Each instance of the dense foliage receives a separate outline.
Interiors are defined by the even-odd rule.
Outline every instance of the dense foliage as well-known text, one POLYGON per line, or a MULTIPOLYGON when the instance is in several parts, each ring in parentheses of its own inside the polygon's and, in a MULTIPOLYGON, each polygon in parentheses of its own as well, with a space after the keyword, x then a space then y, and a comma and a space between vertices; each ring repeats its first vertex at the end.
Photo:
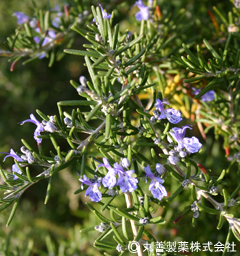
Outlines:
POLYGON ((135 255, 210 255, 217 252, 221 255, 238 255, 240 230, 239 207, 239 161, 240 157, 239 128, 239 73, 240 3, 236 1, 160 1, 86 1, 70 0, 43 5, 33 1, 28 3, 8 2, 0 4, 8 13, 0 17, 2 21, 7 19, 9 28, 2 27, 0 48, 1 60, 0 80, 2 109, 0 127, 2 138, 0 144, 2 156, 0 187, 0 208, 1 212, 0 255, 135 255))

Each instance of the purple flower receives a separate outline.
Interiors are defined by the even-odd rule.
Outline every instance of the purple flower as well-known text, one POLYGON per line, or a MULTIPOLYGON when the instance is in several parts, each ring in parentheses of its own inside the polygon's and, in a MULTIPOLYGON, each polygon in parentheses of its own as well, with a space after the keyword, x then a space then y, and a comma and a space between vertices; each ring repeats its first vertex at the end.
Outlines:
MULTIPOLYGON (((186 125, 181 128, 183 129, 176 127, 172 128, 172 131, 174 132, 169 132, 169 133, 172 137, 178 144, 178 150, 180 150, 184 148, 183 140, 185 136, 186 129, 192 129, 191 126, 186 125)), ((169 137, 171 136, 167 136, 168 141, 171 143, 172 141, 173 140, 169 137)))
POLYGON ((90 200, 94 202, 98 202, 102 199, 102 195, 98 188, 100 185, 100 183, 96 182, 94 183, 89 180, 86 176, 87 175, 83 175, 83 178, 80 177, 79 180, 81 183, 81 189, 83 189, 83 184, 90 186, 86 189, 85 196, 89 196, 90 200))
POLYGON ((109 187, 107 188, 112 189, 115 185, 117 181, 116 177, 117 171, 112 167, 110 165, 107 159, 105 158, 103 158, 103 164, 98 165, 97 168, 102 167, 104 167, 108 169, 108 172, 106 176, 102 179, 102 183, 104 187, 109 187))
POLYGON ((164 109, 163 103, 166 104, 170 104, 164 101, 162 101, 158 99, 157 98, 155 106, 156 110, 160 112, 160 114, 155 117, 159 120, 167 118, 170 123, 176 124, 180 122, 182 120, 180 111, 174 109, 168 108, 170 109, 164 109))
POLYGON ((21 12, 16 11, 16 13, 15 11, 12 15, 17 17, 17 23, 18 25, 22 24, 26 22, 29 22, 30 19, 29 16, 21 12))
MULTIPOLYGON (((178 146, 177 150, 180 151, 185 148, 186 149, 188 153, 194 153, 198 152, 202 145, 196 137, 188 138, 184 138, 186 129, 188 128, 191 129, 191 127, 187 125, 182 128, 183 129, 175 127, 172 130, 174 131, 169 133, 172 137, 178 144, 178 146)), ((172 142, 172 139, 168 136, 167 138, 169 142, 172 142)), ((169 161, 171 162, 170 159, 169 161)))
MULTIPOLYGON (((41 45, 41 47, 42 47, 52 42, 53 42, 54 39, 56 35, 54 31, 49 31, 47 35, 45 37, 41 45)), ((41 41, 41 37, 37 36, 36 36, 33 38, 36 43, 39 44, 41 41)), ((40 57, 38 58, 41 59, 45 57, 46 56, 46 52, 42 53, 37 54, 39 55, 35 55, 40 57)), ((38 28, 36 28, 35 31, 39 33, 40 33, 40 29, 38 28)))
POLYGON ((122 166, 116 163, 114 165, 114 169, 117 171, 119 178, 116 185, 119 185, 122 192, 133 192, 137 187, 138 179, 130 176, 134 173, 134 170, 131 170, 125 171, 122 166))
MULTIPOLYGON (((14 151, 13 149, 10 149, 10 153, 7 153, 3 152, 1 153, 7 154, 4 158, 3 162, 4 160, 5 162, 5 159, 9 157, 13 157, 13 158, 17 160, 15 161, 21 162, 23 161, 14 151)), ((22 173, 18 167, 17 164, 13 164, 12 166, 12 170, 14 174, 15 171, 15 173, 22 174, 22 173)), ((13 174, 13 177, 14 175, 14 180, 18 179, 18 177, 17 176, 13 174)))
MULTIPOLYGON (((104 10, 101 4, 99 4, 99 5, 101 9, 103 19, 110 19, 111 18, 111 14, 109 14, 106 12, 104 10)), ((95 18, 94 17, 93 22, 96 22, 95 18)), ((98 20, 98 17, 97 18, 98 20)))
POLYGON ((146 173, 145 180, 147 183, 147 178, 148 176, 151 180, 151 182, 149 186, 149 192, 150 190, 154 198, 158 199, 160 202, 164 196, 167 196, 167 192, 164 186, 162 185, 161 185, 164 181, 160 178, 159 177, 155 177, 153 173, 152 173, 149 165, 144 168, 144 169, 146 173))
POLYGON ((42 123, 41 123, 37 120, 33 114, 31 114, 30 117, 30 119, 25 120, 21 122, 20 121, 20 125, 22 125, 27 122, 31 122, 35 124, 37 127, 34 132, 34 138, 37 142, 39 145, 42 141, 42 139, 37 137, 41 135, 40 133, 43 131, 44 131, 44 129, 42 123))
POLYGON ((197 153, 202 146, 203 145, 199 142, 198 138, 197 138, 193 136, 192 138, 184 138, 183 140, 184 146, 189 153, 197 153))
POLYGON ((143 4, 142 0, 137 0, 139 1, 135 2, 135 6, 136 4, 137 6, 140 10, 139 12, 135 14, 136 20, 141 21, 142 19, 147 20, 148 20, 149 16, 149 8, 143 4))
MULTIPOLYGON (((206 102, 209 101, 213 101, 215 99, 215 95, 213 90, 211 90, 205 93, 205 94, 201 96, 202 101, 206 102)), ((200 94, 198 93, 202 90, 200 89, 191 88, 193 89, 193 94, 195 95, 200 94)))

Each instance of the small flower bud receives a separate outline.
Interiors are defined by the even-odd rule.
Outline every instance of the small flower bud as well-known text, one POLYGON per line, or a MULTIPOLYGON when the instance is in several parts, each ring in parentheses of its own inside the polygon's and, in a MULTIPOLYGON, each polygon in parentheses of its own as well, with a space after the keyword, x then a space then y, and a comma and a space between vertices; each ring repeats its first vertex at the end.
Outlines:
POLYGON ((171 154, 168 158, 168 160, 171 164, 175 165, 179 162, 179 158, 175 156, 171 156, 171 154))
POLYGON ((25 146, 22 146, 20 149, 21 152, 25 154, 29 151, 25 146))
POLYGON ((161 142, 159 138, 155 138, 154 140, 154 144, 155 144, 157 145, 161 142))
POLYGON ((54 159, 58 164, 60 161, 60 159, 58 155, 57 154, 54 158, 54 159))
POLYGON ((27 160, 29 164, 34 164, 32 163, 36 162, 36 160, 30 153, 27 157, 27 160))
POLYGON ((216 186, 212 186, 209 190, 209 193, 212 194, 216 194, 217 192, 217 187, 216 186))
POLYGON ((151 122, 154 123, 156 122, 156 119, 153 115, 150 119, 151 122))
POLYGON ((129 31, 128 32, 126 38, 126 42, 131 41, 132 37, 133 34, 129 31))
POLYGON ((174 150, 170 150, 169 153, 170 156, 172 156, 176 155, 177 152, 174 150))
POLYGON ((50 116, 49 119, 50 122, 55 123, 55 121, 54 116, 50 116))
POLYGON ((183 179, 182 185, 183 187, 188 186, 189 182, 188 178, 187 180, 186 178, 184 181, 183 179))
POLYGON ((29 161, 27 159, 29 158, 25 155, 22 155, 21 158, 24 162, 25 162, 29 161))
POLYGON ((115 53, 115 50, 111 49, 110 51, 109 49, 109 54, 112 55, 115 53))
POLYGON ((139 198, 139 201, 142 206, 144 203, 144 197, 142 196, 137 197, 139 198))
POLYGON ((45 126, 43 123, 44 127, 44 130, 51 133, 56 132, 58 129, 57 128, 52 122, 48 121, 49 122, 46 122, 45 126))
POLYGON ((127 169, 128 167, 129 169, 130 164, 129 160, 127 158, 123 158, 121 162, 122 167, 127 169))
POLYGON ((85 87, 87 86, 87 80, 85 76, 80 76, 79 79, 81 85, 85 87))
POLYGON ((122 252, 126 249, 124 247, 119 244, 118 244, 116 248, 116 249, 118 252, 122 252))
POLYGON ((76 88, 78 89, 76 89, 79 94, 83 93, 84 91, 85 93, 85 87, 81 85, 76 88))
POLYGON ((103 39, 102 38, 99 34, 95 34, 95 40, 98 42, 103 43, 103 39))
POLYGON ((197 202, 196 200, 191 206, 191 211, 195 212, 199 210, 199 209, 196 204, 197 202))
POLYGON ((37 26, 37 20, 38 19, 34 18, 29 22, 29 24, 31 28, 36 28, 37 26))
POLYGON ((94 229, 102 233, 108 228, 108 225, 103 222, 102 221, 100 225, 97 225, 93 228, 96 228, 94 229))
POLYGON ((187 156, 187 153, 184 151, 180 151, 179 154, 180 157, 183 158, 187 156))
POLYGON ((144 226, 149 223, 149 218, 147 217, 143 217, 145 218, 140 218, 139 221, 139 223, 144 225, 144 226))
POLYGON ((159 111, 155 109, 155 111, 154 109, 152 113, 153 115, 156 119, 159 117, 160 113, 159 111))
POLYGON ((70 126, 72 126, 72 120, 70 118, 66 117, 65 116, 64 121, 65 125, 70 126))
POLYGON ((119 66, 123 63, 119 60, 116 60, 116 65, 119 66))
POLYGON ((193 216, 194 218, 198 218, 199 216, 199 211, 195 211, 197 212, 194 212, 193 216))
POLYGON ((156 170, 160 175, 163 174, 165 169, 163 165, 158 163, 156 165, 156 170))
POLYGON ((112 189, 111 189, 106 193, 111 196, 115 196, 118 195, 118 192, 112 189))

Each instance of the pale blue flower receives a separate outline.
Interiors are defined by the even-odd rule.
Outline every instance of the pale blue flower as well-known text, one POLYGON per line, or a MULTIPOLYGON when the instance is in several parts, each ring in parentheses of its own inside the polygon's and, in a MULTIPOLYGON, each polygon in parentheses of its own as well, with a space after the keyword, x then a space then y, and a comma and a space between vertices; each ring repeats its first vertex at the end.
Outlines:
POLYGON ((203 145, 199 142, 198 138, 197 138, 193 136, 194 137, 189 138, 185 138, 183 139, 184 147, 186 148, 187 152, 192 153, 197 153, 200 149, 202 146, 203 145))
POLYGON ((141 21, 142 19, 147 20, 149 19, 149 8, 143 4, 142 0, 137 0, 139 1, 135 2, 135 4, 140 10, 139 12, 135 14, 136 20, 141 21))
POLYGON ((22 125, 27 122, 29 122, 34 123, 37 127, 34 132, 34 138, 37 142, 39 145, 42 141, 42 139, 37 137, 41 135, 40 133, 43 131, 44 131, 44 129, 42 123, 41 123, 37 120, 33 114, 31 114, 30 117, 30 119, 25 120, 21 122, 20 121, 20 125, 22 125))
MULTIPOLYGON (((175 127, 171 130, 174 132, 169 132, 169 133, 172 137, 178 144, 177 150, 180 151, 185 148, 188 153, 194 153, 198 152, 202 145, 196 137, 188 138, 189 137, 184 138, 186 130, 187 129, 191 129, 191 127, 187 125, 180 128, 175 127)), ((169 142, 172 142, 172 139, 168 136, 167 138, 169 142)))
MULTIPOLYGON (((206 102, 209 101, 213 101, 215 98, 215 94, 213 90, 211 90, 205 93, 205 94, 201 96, 202 101, 206 102)), ((193 88, 193 94, 196 95, 200 93, 201 89, 197 89, 193 88)))
MULTIPOLYGON (((191 126, 187 125, 186 125, 181 128, 176 127, 172 128, 172 132, 169 132, 169 133, 172 137, 178 144, 178 150, 180 150, 184 148, 183 140, 185 136, 186 129, 192 129, 191 126)), ((169 141, 171 144, 172 140, 170 136, 167 136, 168 141, 169 141)))
MULTIPOLYGON (((5 159, 2 161, 6 161, 4 160, 9 157, 13 157, 16 161, 21 162, 23 161, 15 152, 13 149, 10 149, 10 153, 1 152, 4 154, 8 154, 3 158, 5 159)), ((18 168, 17 164, 13 164, 12 166, 13 176, 14 176, 14 180, 18 179, 19 178, 15 175, 14 174, 15 173, 22 174, 21 170, 18 168)))
POLYGON ((161 113, 155 117, 159 120, 167 118, 170 123, 176 124, 180 122, 182 120, 180 111, 177 111, 179 110, 168 108, 170 109, 164 109, 163 103, 166 104, 170 104, 164 101, 162 101, 158 99, 156 100, 155 109, 161 113))
POLYGON ((100 185, 100 183, 96 182, 94 183, 89 180, 86 175, 83 175, 83 178, 80 177, 79 180, 81 183, 81 189, 83 189, 83 184, 90 186, 86 189, 85 196, 89 196, 90 200, 94 202, 98 202, 101 201, 102 197, 102 195, 98 188, 100 185))
MULTIPOLYGON (((48 44, 52 42, 53 42, 54 39, 56 35, 54 31, 48 31, 48 32, 43 41, 41 45, 41 47, 43 47, 48 44)), ((37 36, 36 36, 33 38, 36 43, 39 44, 41 41, 41 37, 37 36)), ((39 56, 39 59, 41 59, 45 57, 46 56, 46 52, 42 52, 44 53, 40 53, 37 55, 35 56, 39 56)), ((39 33, 41 33, 41 32, 39 28, 36 28, 35 31, 39 33)))
POLYGON ((130 176, 136 171, 132 170, 125 171, 122 166, 116 163, 114 165, 114 169, 117 171, 119 178, 116 185, 118 186, 119 185, 122 192, 132 192, 137 189, 137 187, 138 179, 130 176))
POLYGON ((108 187, 109 189, 113 188, 116 184, 117 180, 116 177, 117 171, 112 167, 110 165, 107 159, 105 158, 103 158, 103 164, 98 165, 97 168, 102 167, 104 167, 108 169, 108 172, 106 176, 102 179, 102 183, 104 187, 108 187))
POLYGON ((158 199, 160 202, 164 196, 167 196, 167 192, 164 186, 162 185, 160 185, 164 182, 161 178, 154 176, 154 175, 151 171, 150 167, 149 165, 144 168, 144 169, 146 173, 145 180, 147 183, 147 178, 148 176, 151 180, 149 187, 149 192, 150 190, 154 198, 158 199))
POLYGON ((17 20, 17 24, 19 25, 25 23, 25 22, 29 22, 30 19, 29 16, 21 12, 15 11, 17 12, 15 12, 11 15, 16 16, 17 20))

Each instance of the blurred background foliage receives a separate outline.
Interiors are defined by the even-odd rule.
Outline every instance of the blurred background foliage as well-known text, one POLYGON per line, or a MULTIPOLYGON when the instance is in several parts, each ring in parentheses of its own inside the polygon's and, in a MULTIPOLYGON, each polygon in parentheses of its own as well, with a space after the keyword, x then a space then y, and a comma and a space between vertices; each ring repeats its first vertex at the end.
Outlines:
MULTIPOLYGON (((80 234, 79 230, 90 226, 99 225, 99 221, 89 211, 85 205, 86 200, 84 193, 76 195, 72 194, 81 186, 76 176, 79 166, 75 166, 70 169, 64 170, 54 177, 52 194, 48 204, 44 206, 44 200, 47 181, 40 182, 26 191, 22 198, 13 222, 8 228, 4 227, 11 209, 8 209, 0 213, 0 247, 8 255, 101 255, 92 245, 94 239, 98 236, 97 232, 80 234), (6 246, 10 240, 10 247, 6 246)), ((37 109, 48 115, 53 115, 58 112, 56 103, 61 100, 68 100, 79 99, 78 95, 69 83, 70 78, 77 81, 80 75, 88 75, 83 64, 83 58, 67 54, 60 62, 55 62, 53 66, 49 68, 47 59, 37 60, 28 65, 24 66, 18 63, 14 71, 10 73, 10 63, 4 58, 0 58, 0 132, 1 136, 0 145, 0 152, 9 152, 10 148, 19 149, 22 145, 20 139, 24 139, 36 147, 32 135, 35 128, 34 125, 19 126, 19 122, 26 119, 37 109)), ((228 225, 224 225, 221 231, 216 230, 217 221, 215 216, 201 214, 197 221, 197 226, 194 230, 191 224, 192 213, 188 214, 180 223, 174 224, 174 219, 184 211, 184 207, 192 204, 186 199, 188 191, 183 191, 166 209, 160 208, 156 215, 163 213, 168 224, 154 227, 153 234, 158 241, 197 241, 201 243, 209 241, 215 244, 219 241, 224 243, 228 225)), ((218 32, 211 18, 212 8, 215 4, 226 16, 233 6, 229 1, 207 0, 160 0, 159 4, 161 12, 177 13, 181 9, 185 7, 188 21, 191 26, 182 37, 187 41, 202 44, 202 38, 212 41, 226 36, 218 32)), ((20 11, 32 16, 33 12, 33 6, 30 0, 21 1, 15 0, 0 0, 0 41, 4 41, 6 37, 13 33, 17 25, 16 18, 11 15, 15 11, 20 11)), ((201 152, 197 160, 218 175, 223 168, 227 169, 229 165, 224 152, 221 138, 217 139, 211 131, 207 137, 201 152)), ((90 1, 88 5, 101 3, 109 14, 117 4, 115 23, 120 22, 120 27, 123 31, 128 29, 134 32, 136 7, 131 8, 135 1, 90 1)), ((228 192, 231 193, 237 185, 239 175, 233 166, 226 177, 228 192)), ((82 49, 84 41, 78 34, 72 49, 82 49)), ((57 4, 64 5, 61 0, 52 0, 48 2, 52 8, 57 4)), ((172 189, 179 184, 174 180, 169 179, 166 188, 171 184, 172 189)), ((38 1, 39 8, 46 8, 46 1, 38 1)), ((11 167, 11 159, 3 163, 4 168, 11 167)), ((194 127, 193 134, 200 138, 197 127, 194 127)), ((232 212, 238 217, 240 213, 232 212)), ((211 255, 207 251, 205 255, 211 255)), ((236 249, 240 250, 239 244, 236 249)))

